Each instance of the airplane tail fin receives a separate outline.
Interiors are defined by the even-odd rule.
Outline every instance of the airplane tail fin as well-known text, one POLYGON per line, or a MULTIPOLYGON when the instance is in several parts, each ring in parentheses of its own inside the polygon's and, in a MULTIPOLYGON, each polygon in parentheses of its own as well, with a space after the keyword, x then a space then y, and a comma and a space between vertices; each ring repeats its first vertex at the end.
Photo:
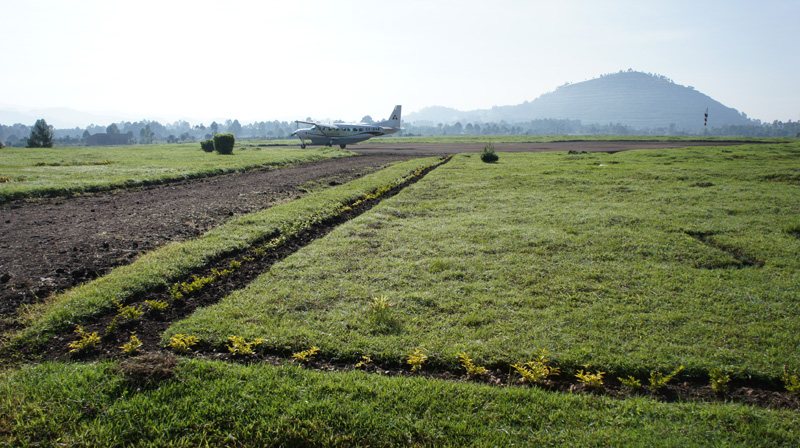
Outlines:
POLYGON ((380 126, 396 128, 400 128, 401 122, 401 111, 402 105, 397 105, 394 109, 388 120, 376 124, 380 126))

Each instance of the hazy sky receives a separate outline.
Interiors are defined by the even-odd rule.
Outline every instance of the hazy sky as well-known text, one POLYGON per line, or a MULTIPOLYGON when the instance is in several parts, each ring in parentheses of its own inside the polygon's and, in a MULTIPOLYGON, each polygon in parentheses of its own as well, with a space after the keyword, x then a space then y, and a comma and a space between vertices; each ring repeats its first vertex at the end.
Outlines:
POLYGON ((27 108, 66 107, 89 112, 116 111, 132 121, 145 118, 169 122, 184 118, 194 122, 236 118, 243 122, 303 118, 358 120, 365 115, 385 119, 395 104, 403 104, 405 114, 433 105, 469 110, 529 101, 567 82, 579 82, 628 68, 667 76, 682 85, 690 85, 726 105, 764 121, 800 121, 800 60, 798 56, 800 1, 794 0, 664 0, 657 2, 642 0, 519 0, 443 1, 431 0, 359 1, 353 0, 249 1, 159 0, 115 1, 107 0, 2 0, 0 104, 27 108))

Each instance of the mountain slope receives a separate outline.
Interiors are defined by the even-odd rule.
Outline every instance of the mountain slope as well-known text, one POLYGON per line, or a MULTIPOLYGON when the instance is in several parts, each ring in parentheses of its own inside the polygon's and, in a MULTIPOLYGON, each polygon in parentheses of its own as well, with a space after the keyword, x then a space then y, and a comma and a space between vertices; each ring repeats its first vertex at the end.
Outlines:
POLYGON ((637 129, 669 128, 672 124, 676 129, 690 131, 702 131, 704 112, 708 107, 709 118, 708 127, 716 127, 727 125, 744 125, 753 123, 737 111, 689 87, 678 85, 663 77, 632 71, 607 75, 587 81, 562 86, 529 102, 518 105, 495 107, 491 109, 466 112, 441 107, 429 108, 408 116, 408 122, 419 120, 438 122, 494 122, 498 121, 519 122, 548 118, 581 120, 584 124, 593 123, 605 124, 618 123, 637 129))

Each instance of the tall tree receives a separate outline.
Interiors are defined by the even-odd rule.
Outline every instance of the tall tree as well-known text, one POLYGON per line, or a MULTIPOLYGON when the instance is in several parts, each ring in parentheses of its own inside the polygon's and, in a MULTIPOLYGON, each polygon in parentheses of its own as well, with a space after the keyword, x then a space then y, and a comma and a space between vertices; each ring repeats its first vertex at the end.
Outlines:
POLYGON ((117 124, 115 123, 113 123, 106 128, 106 133, 109 134, 119 134, 121 133, 119 128, 117 124))
POLYGON ((43 118, 36 121, 36 122, 27 141, 27 148, 43 147, 50 148, 54 146, 54 132, 51 126, 49 126, 43 118))

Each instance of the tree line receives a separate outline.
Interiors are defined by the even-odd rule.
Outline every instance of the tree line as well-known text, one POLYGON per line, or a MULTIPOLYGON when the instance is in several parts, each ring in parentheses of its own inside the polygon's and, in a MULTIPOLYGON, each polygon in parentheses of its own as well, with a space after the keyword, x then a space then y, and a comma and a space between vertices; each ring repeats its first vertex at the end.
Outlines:
MULTIPOLYGON (((294 122, 278 121, 264 121, 241 125, 238 120, 227 120, 223 123, 212 122, 208 127, 202 124, 192 125, 183 120, 164 125, 156 121, 118 122, 107 126, 91 125, 85 128, 55 129, 42 119, 31 126, 19 123, 9 126, 0 124, 0 145, 21 147, 30 146, 77 145, 86 144, 90 136, 96 134, 127 135, 127 144, 136 144, 195 142, 210 139, 215 135, 223 133, 233 134, 237 139, 256 139, 263 140, 287 138, 296 128, 294 122)), ((436 123, 403 123, 404 129, 398 136, 413 136, 464 135, 468 136, 495 135, 665 135, 685 136, 698 135, 676 130, 675 125, 658 128, 636 129, 618 123, 598 124, 592 123, 584 124, 580 120, 558 119, 539 119, 523 122, 456 123, 452 124, 436 123)), ((718 127, 710 127, 701 135, 737 137, 800 137, 800 122, 782 122, 777 120, 770 123, 759 123, 751 125, 729 125, 718 127)), ((361 120, 367 122, 373 120, 368 116, 361 120)))

